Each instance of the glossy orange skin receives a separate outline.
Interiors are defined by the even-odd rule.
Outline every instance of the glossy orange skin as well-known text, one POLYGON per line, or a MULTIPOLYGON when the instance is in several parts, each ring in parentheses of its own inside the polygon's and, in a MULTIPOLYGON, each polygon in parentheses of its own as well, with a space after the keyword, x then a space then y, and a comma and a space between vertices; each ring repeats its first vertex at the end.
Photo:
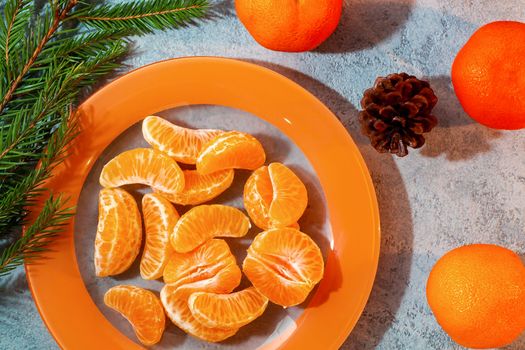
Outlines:
POLYGON ((255 40, 263 46, 271 50, 291 52, 299 52, 313 50, 323 42, 333 33, 339 22, 342 10, 342 0, 236 0, 235 5, 238 17, 255 40))
POLYGON ((525 23, 506 21, 500 21, 487 24, 476 31, 457 55, 452 66, 451 78, 456 94, 466 113, 476 121, 491 128, 512 130, 525 128, 525 73, 525 23))
POLYGON ((434 266, 428 279, 427 288, 427 300, 438 322, 454 341, 467 348, 498 348, 513 342, 525 328, 525 268, 519 256, 513 252, 500 246, 485 244, 475 244, 454 249, 443 256, 434 266))

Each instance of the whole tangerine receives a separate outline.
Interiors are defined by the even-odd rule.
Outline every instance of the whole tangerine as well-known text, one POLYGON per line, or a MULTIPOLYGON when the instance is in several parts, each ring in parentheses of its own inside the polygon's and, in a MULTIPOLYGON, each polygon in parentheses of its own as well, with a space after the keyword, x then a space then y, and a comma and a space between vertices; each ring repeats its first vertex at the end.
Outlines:
POLYGON ((428 279, 426 291, 428 303, 438 322, 454 341, 465 347, 474 348, 497 348, 507 345, 516 339, 525 328, 525 268, 519 256, 510 250, 496 245, 482 244, 476 244, 460 247, 452 250, 439 259, 433 268, 428 279))
POLYGON ((249 32, 258 43, 271 50, 291 52, 300 52, 314 49, 327 39, 334 31, 340 20, 342 9, 342 0, 304 0, 300 1, 292 0, 235 0, 235 5, 238 17, 249 32))
POLYGON ((476 31, 458 53, 452 66, 451 76, 455 92, 463 108, 468 115, 480 123, 492 128, 509 130, 525 128, 525 64, 525 23, 508 21, 499 21, 487 24, 476 31))

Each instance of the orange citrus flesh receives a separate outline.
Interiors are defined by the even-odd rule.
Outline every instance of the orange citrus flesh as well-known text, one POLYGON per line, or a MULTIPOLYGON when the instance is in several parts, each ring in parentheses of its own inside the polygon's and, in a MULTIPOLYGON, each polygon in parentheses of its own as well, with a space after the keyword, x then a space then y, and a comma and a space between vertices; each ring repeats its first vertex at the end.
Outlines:
POLYGON ((312 289, 322 278, 324 271, 324 262, 319 248, 309 236, 292 228, 269 229, 257 235, 248 249, 248 253, 243 263, 243 271, 255 288, 274 303, 286 307, 299 304, 304 301, 312 289))
POLYGON ((237 265, 231 265, 221 270, 211 278, 204 279, 180 286, 176 285, 168 284, 161 289, 161 301, 164 306, 166 313, 173 323, 186 332, 196 337, 209 342, 218 342, 226 339, 234 335, 239 330, 235 328, 227 329, 208 327, 202 324, 194 318, 188 306, 188 299, 192 293, 203 291, 218 293, 229 293, 239 285, 241 277, 241 272, 237 265))
POLYGON ((142 130, 144 138, 153 148, 165 153, 177 161, 186 164, 195 164, 198 156, 202 149, 203 145, 210 141, 210 140, 223 132, 219 130, 207 129, 191 129, 185 128, 175 125, 164 119, 156 116, 147 116, 142 123, 142 130))
MULTIPOLYGON (((272 228, 283 227, 287 226, 299 229, 299 225, 295 222, 288 225, 282 225, 280 221, 273 220, 269 213, 274 195, 274 191, 268 168, 267 166, 262 166, 254 171, 245 183, 243 195, 244 206, 248 214, 256 226, 264 230, 272 228)), ((280 207, 285 200, 283 198, 290 198, 286 195, 280 195, 277 203, 274 207, 274 212, 280 207)), ((304 204, 302 199, 298 197, 296 199, 299 204, 298 208, 292 210, 296 215, 304 204)), ((283 183, 280 179, 281 192, 286 192, 282 185, 283 183)), ((286 216, 284 213, 281 217, 286 216)))
POLYGON ((137 337, 142 344, 147 345, 152 345, 159 342, 165 329, 165 316, 163 307, 160 301, 156 295, 149 291, 138 287, 126 285, 121 285, 110 288, 104 295, 104 303, 109 307, 117 311, 129 321, 133 328, 137 337))
POLYGON ((281 163, 271 163, 268 167, 268 172, 271 180, 273 191, 273 197, 269 209, 269 215, 274 222, 281 227, 291 225, 299 220, 306 208, 308 201, 306 187, 293 171, 281 163))
POLYGON ((192 294, 188 300, 188 305, 192 314, 199 322, 208 327, 225 328, 239 328, 251 322, 262 315, 268 304, 268 299, 260 293, 253 287, 250 287, 241 291, 229 294, 220 294, 208 292, 197 292, 192 294))
POLYGON ((234 177, 234 170, 232 169, 219 171, 206 175, 201 175, 195 170, 184 170, 185 186, 183 191, 173 194, 161 192, 155 189, 155 191, 160 193, 171 202, 182 205, 197 205, 208 201, 216 197, 229 188, 233 181, 234 177))
POLYGON ((190 252, 186 253, 176 253, 172 254, 164 270, 163 277, 165 283, 179 286, 201 280, 210 278, 217 274, 219 271, 232 265, 236 265, 236 261, 228 245, 224 240, 218 239, 211 239, 190 252))
POLYGON ((472 348, 498 348, 506 346, 515 340, 525 330, 525 268, 519 256, 510 250, 499 246, 487 244, 473 244, 453 249, 440 258, 433 268, 429 276, 426 289, 428 303, 438 322, 454 341, 465 347, 472 348))
POLYGON ((119 274, 128 269, 138 255, 142 238, 142 230, 140 214, 136 203, 133 197, 125 191, 117 188, 117 189, 102 189, 99 194, 97 231, 95 241, 95 252, 94 256, 95 272, 97 276, 101 277, 119 274))
POLYGON ((160 278, 171 254, 174 252, 169 240, 169 236, 173 229, 179 217, 178 213, 169 201, 160 195, 151 193, 143 196, 142 201, 142 208, 145 230, 145 244, 143 253, 140 264, 140 273, 142 278, 150 280, 160 278))
POLYGON ((242 237, 247 233, 251 226, 249 219, 243 212, 236 208, 228 206, 215 204, 217 205, 203 205, 194 207, 180 217, 170 237, 170 241, 176 252, 183 253, 189 252, 208 240, 214 237, 242 237))
POLYGON ((143 184, 157 189, 163 192, 172 193, 176 193, 182 191, 185 185, 183 173, 176 161, 161 152, 152 149, 144 148, 139 148, 123 152, 108 162, 103 168, 100 177, 100 183, 104 188, 117 187, 129 184, 143 184))
POLYGON ((227 169, 247 169, 252 170, 256 169, 264 164, 266 157, 263 147, 256 138, 248 134, 235 131, 231 131, 222 133, 211 140, 204 146, 202 151, 197 158, 196 167, 198 172, 202 174, 210 174, 217 171, 227 169))

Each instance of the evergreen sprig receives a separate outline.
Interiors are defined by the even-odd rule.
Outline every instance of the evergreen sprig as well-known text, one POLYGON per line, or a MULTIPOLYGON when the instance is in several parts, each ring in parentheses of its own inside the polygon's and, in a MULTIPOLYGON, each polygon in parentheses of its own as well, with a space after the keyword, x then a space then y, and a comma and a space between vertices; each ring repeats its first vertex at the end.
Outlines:
POLYGON ((80 11, 73 17, 87 26, 107 31, 116 31, 127 30, 131 25, 137 34, 146 34, 156 30, 163 29, 167 27, 178 27, 193 23, 194 19, 202 17, 205 15, 208 5, 206 0, 167 0, 163 1, 151 0, 143 0, 134 2, 114 4, 113 5, 103 4, 93 8, 87 8, 83 11, 80 11))
POLYGON ((207 0, 138 0, 121 3, 94 5, 76 0, 52 0, 40 10, 31 0, 6 0, 0 19, 0 237, 6 237, 22 225, 26 226, 26 232, 0 254, 0 276, 7 273, 23 262, 38 258, 52 238, 57 235, 68 221, 73 212, 73 208, 67 208, 66 201, 60 194, 53 194, 43 187, 52 174, 52 170, 67 156, 68 145, 78 132, 73 111, 80 99, 101 79, 121 67, 121 61, 130 48, 129 36, 193 24, 195 20, 204 16, 208 7, 207 0), (41 208, 36 208, 37 200, 44 195, 49 196, 41 208))

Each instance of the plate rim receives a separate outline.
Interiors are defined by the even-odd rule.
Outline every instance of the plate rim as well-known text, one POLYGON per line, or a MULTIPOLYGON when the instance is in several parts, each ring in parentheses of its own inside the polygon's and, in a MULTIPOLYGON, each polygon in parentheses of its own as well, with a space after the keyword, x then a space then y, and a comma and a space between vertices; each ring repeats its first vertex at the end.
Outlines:
MULTIPOLYGON (((333 338, 330 348, 338 349, 353 329, 364 309, 371 293, 377 270, 380 246, 380 222, 378 205, 374 187, 369 171, 359 150, 350 135, 334 114, 312 93, 292 80, 268 68, 250 62, 229 58, 204 56, 174 58, 151 63, 128 72, 104 86, 92 95, 79 106, 78 110, 83 112, 102 96, 112 90, 123 88, 118 85, 129 84, 140 72, 142 75, 163 65, 186 63, 228 65, 233 65, 246 70, 260 73, 271 81, 293 88, 296 92, 319 106, 316 106, 332 119, 331 127, 339 128, 339 137, 343 137, 345 145, 351 147, 351 154, 359 168, 368 196, 371 212, 370 218, 373 226, 371 241, 372 255, 370 261, 368 279, 364 283, 366 291, 358 302, 359 306, 356 312, 357 316, 348 317, 346 323, 340 327, 343 331, 338 332, 337 336, 333 338), (343 130, 345 136, 340 135, 343 130)), ((59 346, 63 347, 66 345, 61 334, 57 334, 54 325, 50 324, 43 306, 40 296, 40 274, 45 271, 46 259, 42 263, 25 265, 28 283, 37 308, 47 328, 59 346)), ((272 124, 291 139, 301 150, 310 162, 312 163, 308 153, 299 146, 295 138, 284 132, 280 126, 257 114, 247 111, 272 124)), ((80 183, 79 194, 83 186, 86 177, 94 163, 91 159, 84 167, 84 176, 80 183)), ((52 178, 45 187, 53 189, 61 186, 52 178)), ((281 344, 276 346, 280 349, 292 344, 284 338, 281 344)), ((319 170, 312 164, 320 181, 324 193, 325 189, 319 174, 319 170)), ((69 231, 74 232, 74 218, 71 219, 69 231)), ((74 251, 74 240, 72 236, 61 238, 72 241, 74 251)), ((84 283, 80 275, 73 276, 81 279, 82 285, 85 289, 84 283)), ((77 262, 75 253, 73 251, 75 267, 77 262)), ((62 167, 58 167, 54 172, 60 172, 62 167)), ((105 147, 103 147, 97 155, 96 160, 105 147)), ((332 211, 330 210, 330 222, 332 223, 332 211)), ((92 305, 101 313, 91 299, 92 305)), ((73 143, 78 146, 78 138, 73 143)), ((330 202, 327 196, 327 202, 330 207, 330 202)), ((168 109, 163 107, 157 111, 168 109)), ((128 338, 118 332, 123 338, 128 338)), ((78 197, 74 199, 76 205, 78 197)), ((321 307, 317 304, 314 308, 321 307)), ((326 265, 330 261, 325 261, 326 265)), ((106 321, 114 329, 110 323, 106 321)))

